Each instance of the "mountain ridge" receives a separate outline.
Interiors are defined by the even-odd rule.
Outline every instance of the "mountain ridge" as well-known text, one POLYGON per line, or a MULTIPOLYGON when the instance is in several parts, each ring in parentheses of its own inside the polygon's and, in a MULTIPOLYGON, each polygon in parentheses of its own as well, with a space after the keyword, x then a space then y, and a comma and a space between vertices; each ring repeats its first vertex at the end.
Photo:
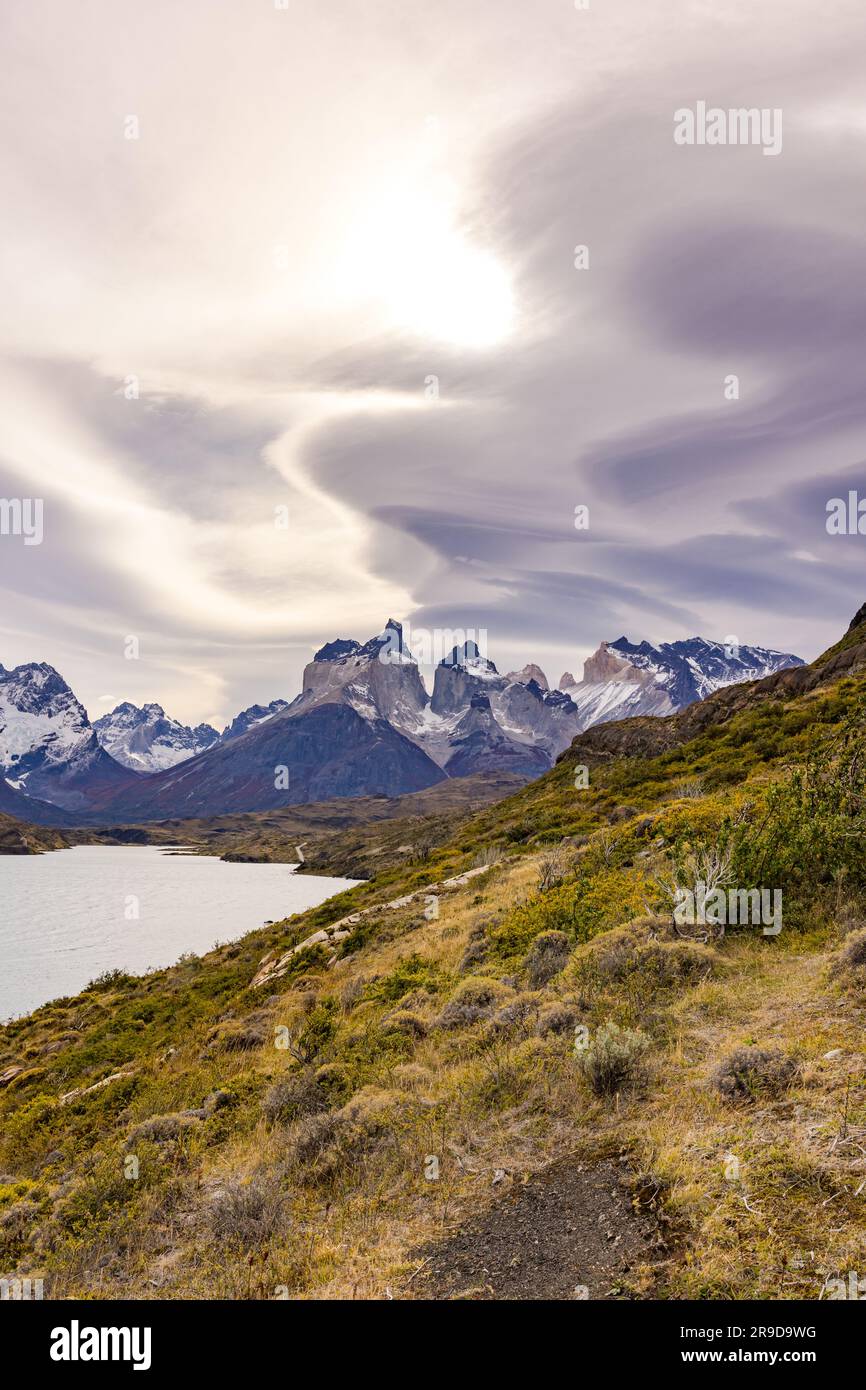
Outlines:
POLYGON ((121 702, 110 712, 93 721, 92 725, 101 746, 121 765, 137 771, 150 772, 163 770, 213 745, 220 737, 216 729, 204 723, 192 729, 169 717, 159 703, 147 703, 140 707, 130 702, 121 702))
MULTIPOLYGON (((503 676, 472 638, 456 644, 435 668, 432 691, 428 691, 401 624, 390 618, 381 632, 365 642, 340 637, 320 647, 304 670, 301 691, 293 700, 247 707, 219 734, 211 725, 186 726, 168 717, 161 705, 124 702, 92 724, 67 683, 45 663, 0 670, 0 761, 11 789, 60 806, 73 818, 147 819, 267 809, 331 795, 401 794, 434 784, 442 778, 505 771, 530 779, 541 774, 587 728, 629 716, 664 716, 701 701, 729 680, 741 683, 773 671, 803 666, 799 657, 758 647, 731 647, 698 636, 654 647, 649 642, 631 643, 625 636, 603 644, 586 661, 581 682, 569 677, 552 690, 542 669, 532 662, 503 676), (309 747, 317 748, 318 770, 309 766, 309 747), (350 709, 361 724, 337 712, 350 709)), ((34 807, 33 820, 46 814, 34 807)))

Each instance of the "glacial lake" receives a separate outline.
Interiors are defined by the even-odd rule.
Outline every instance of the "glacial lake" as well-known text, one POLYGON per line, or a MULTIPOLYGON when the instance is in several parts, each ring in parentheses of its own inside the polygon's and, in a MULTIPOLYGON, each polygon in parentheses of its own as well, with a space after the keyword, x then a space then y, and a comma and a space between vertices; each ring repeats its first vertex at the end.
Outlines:
POLYGON ((296 874, 292 865, 234 863, 152 847, 82 846, 30 856, 0 856, 0 1022, 24 1014, 53 999, 77 993, 106 970, 123 969, 135 975, 172 964, 184 953, 202 954, 262 926, 318 904, 353 885, 353 880, 296 874))

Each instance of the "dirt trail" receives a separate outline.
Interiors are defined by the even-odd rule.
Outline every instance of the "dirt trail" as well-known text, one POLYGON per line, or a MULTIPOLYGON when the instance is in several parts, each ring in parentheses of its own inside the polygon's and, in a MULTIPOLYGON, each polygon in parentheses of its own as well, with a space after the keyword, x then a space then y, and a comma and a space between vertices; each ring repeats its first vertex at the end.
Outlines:
POLYGON ((658 1229, 652 1213, 635 1214, 627 1182, 628 1170, 610 1159, 593 1165, 566 1158, 516 1185, 495 1205, 444 1240, 416 1252, 426 1263, 413 1283, 412 1296, 419 1299, 536 1300, 612 1299, 623 1296, 622 1280, 628 1269, 651 1256, 658 1229))

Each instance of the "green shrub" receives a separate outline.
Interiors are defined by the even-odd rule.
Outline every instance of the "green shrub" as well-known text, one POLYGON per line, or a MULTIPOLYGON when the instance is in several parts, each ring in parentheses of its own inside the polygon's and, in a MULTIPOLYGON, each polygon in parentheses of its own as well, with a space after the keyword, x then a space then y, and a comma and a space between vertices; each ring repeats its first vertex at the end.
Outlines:
POLYGON ((574 944, 587 940, 597 933, 631 920, 642 911, 645 888, 644 874, 634 869, 602 867, 593 872, 582 872, 575 880, 550 889, 516 908, 488 932, 492 952, 501 959, 506 960, 526 952, 535 938, 546 932, 562 933, 574 944))
POLYGON ((371 1000, 388 1003, 395 1003, 412 990, 419 988, 425 988, 434 992, 440 988, 443 981, 442 973, 438 966, 433 962, 413 953, 399 962, 391 973, 374 981, 367 987, 366 997, 371 1000))

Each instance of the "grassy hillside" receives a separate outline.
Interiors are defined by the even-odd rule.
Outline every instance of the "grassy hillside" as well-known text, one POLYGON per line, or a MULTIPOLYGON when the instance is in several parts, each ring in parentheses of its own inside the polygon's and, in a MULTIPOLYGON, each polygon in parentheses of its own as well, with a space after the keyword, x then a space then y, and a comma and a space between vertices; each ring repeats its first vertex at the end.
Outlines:
POLYGON ((0 812, 0 855, 36 854, 68 846, 71 842, 64 832, 48 827, 34 825, 0 812))
POLYGON ((862 1045, 866 986, 865 744, 866 630, 863 625, 816 666, 724 692, 668 720, 628 720, 583 735, 545 778, 474 814, 456 815, 448 838, 386 861, 375 879, 311 911, 139 980, 113 975, 0 1030, 0 1266, 43 1276, 50 1296, 294 1298, 574 1296, 577 1285, 594 1297, 815 1298, 837 1272, 862 1268, 862 1216, 866 1177, 866 1059, 862 1045), (783 891, 783 930, 675 928, 669 890, 717 872, 731 886, 783 891))

